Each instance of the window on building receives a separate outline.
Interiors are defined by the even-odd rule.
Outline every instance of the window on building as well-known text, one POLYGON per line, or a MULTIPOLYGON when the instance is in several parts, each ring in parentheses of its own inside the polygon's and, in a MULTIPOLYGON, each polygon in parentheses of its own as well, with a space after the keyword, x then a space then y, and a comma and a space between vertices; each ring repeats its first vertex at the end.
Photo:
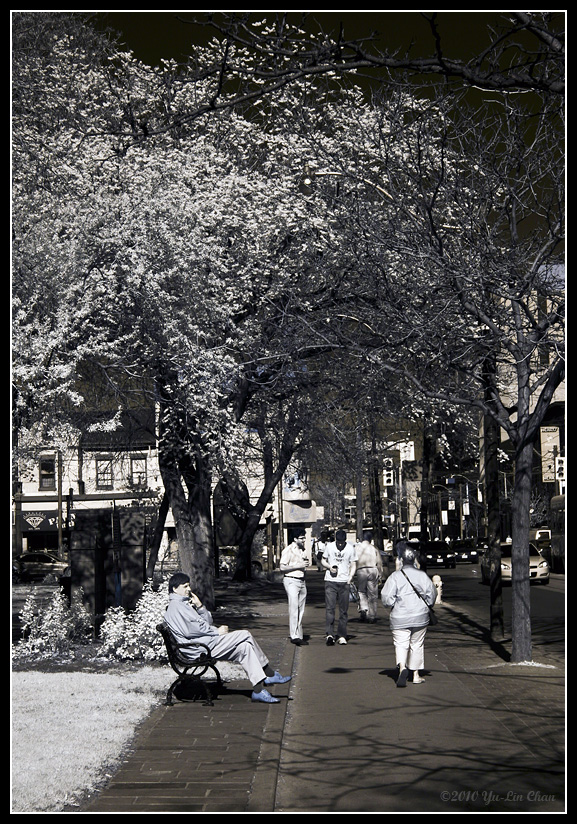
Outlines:
POLYGON ((96 458, 96 489, 113 489, 113 464, 112 459, 108 456, 100 456, 96 458))
POLYGON ((146 457, 141 455, 131 455, 130 477, 131 487, 142 489, 147 487, 147 466, 146 457))
POLYGON ((40 459, 39 470, 39 490, 54 490, 56 487, 56 458, 53 456, 45 456, 40 459))

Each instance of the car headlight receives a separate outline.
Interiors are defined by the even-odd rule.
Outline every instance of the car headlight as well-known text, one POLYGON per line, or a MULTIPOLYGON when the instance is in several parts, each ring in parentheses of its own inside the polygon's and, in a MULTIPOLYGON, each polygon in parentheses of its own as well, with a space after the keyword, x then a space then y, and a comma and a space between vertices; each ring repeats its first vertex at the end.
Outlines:
POLYGON ((540 562, 539 565, 540 568, 548 568, 548 562, 544 560, 545 561, 540 562))
POLYGON ((502 562, 501 565, 501 569, 504 570, 510 570, 511 568, 511 566, 502 562))

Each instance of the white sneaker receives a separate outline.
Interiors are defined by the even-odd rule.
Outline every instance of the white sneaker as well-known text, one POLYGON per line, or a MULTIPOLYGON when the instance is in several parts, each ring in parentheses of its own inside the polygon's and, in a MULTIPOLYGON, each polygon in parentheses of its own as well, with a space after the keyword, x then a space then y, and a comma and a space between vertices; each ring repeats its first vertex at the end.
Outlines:
POLYGON ((337 644, 342 645, 346 645, 347 643, 347 642, 346 638, 342 637, 339 637, 337 641, 337 644))

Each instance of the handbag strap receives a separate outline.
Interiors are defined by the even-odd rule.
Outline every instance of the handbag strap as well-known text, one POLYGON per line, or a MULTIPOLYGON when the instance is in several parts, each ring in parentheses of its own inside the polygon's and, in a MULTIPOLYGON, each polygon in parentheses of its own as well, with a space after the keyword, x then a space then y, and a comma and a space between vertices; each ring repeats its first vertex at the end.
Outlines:
POLYGON ((409 578, 405 573, 403 569, 401 568, 401 572, 409 583, 415 592, 424 602, 426 606, 430 609, 432 609, 431 608, 427 603, 424 597, 416 588, 409 578))

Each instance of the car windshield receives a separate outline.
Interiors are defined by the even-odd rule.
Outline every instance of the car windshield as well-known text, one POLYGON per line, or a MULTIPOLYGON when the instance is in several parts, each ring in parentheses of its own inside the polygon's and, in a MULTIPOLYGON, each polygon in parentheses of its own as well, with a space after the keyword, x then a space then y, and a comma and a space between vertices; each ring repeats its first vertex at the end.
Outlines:
MULTIPOLYGON (((512 553, 512 546, 513 545, 509 544, 505 546, 501 546, 501 557, 510 558, 512 553)), ((529 545, 529 555, 532 557, 543 557, 533 545, 529 545)))

